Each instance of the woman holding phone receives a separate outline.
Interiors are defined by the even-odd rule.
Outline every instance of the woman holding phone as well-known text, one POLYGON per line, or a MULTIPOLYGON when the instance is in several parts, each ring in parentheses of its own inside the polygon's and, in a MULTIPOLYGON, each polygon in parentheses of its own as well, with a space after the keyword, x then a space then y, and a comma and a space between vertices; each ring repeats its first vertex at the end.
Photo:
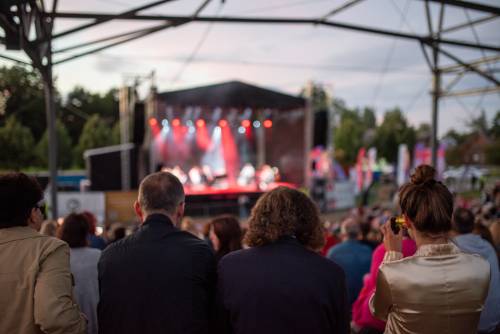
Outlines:
POLYGON ((453 209, 453 197, 445 185, 435 180, 435 169, 427 165, 422 165, 417 168, 410 181, 399 190, 399 202, 405 225, 410 235, 416 242, 417 250, 414 256, 403 258, 402 251, 402 232, 391 228, 391 224, 385 224, 383 228, 384 238, 384 245, 387 251, 378 273, 376 289, 370 301, 370 310, 374 316, 387 322, 385 333, 423 333, 427 334, 440 333, 476 333, 480 315, 487 294, 490 277, 489 263, 478 255, 461 252, 449 239, 453 209))

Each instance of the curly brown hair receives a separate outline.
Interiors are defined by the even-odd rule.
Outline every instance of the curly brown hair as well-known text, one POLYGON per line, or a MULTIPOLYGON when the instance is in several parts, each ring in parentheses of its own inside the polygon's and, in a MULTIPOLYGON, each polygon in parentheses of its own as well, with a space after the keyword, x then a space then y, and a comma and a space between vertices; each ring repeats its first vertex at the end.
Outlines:
POLYGON ((309 197, 300 191, 285 187, 279 187, 261 196, 257 202, 251 213, 249 220, 249 227, 244 240, 247 245, 252 246, 258 246, 272 243, 284 236, 295 236, 299 242, 308 248, 314 250, 320 250, 324 243, 323 232, 318 210, 316 206, 309 197))

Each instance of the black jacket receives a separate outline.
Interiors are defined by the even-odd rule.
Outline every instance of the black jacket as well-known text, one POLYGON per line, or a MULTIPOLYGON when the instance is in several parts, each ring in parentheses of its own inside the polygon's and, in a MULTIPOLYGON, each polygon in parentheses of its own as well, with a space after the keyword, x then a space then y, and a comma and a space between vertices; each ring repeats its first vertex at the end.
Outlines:
POLYGON ((347 291, 344 273, 338 265, 307 249, 294 238, 286 237, 272 244, 230 253, 221 260, 218 267, 217 308, 216 328, 218 333, 257 334, 305 333, 324 334, 338 333, 343 334, 349 332, 349 316, 350 308, 347 298, 347 291))
POLYGON ((208 332, 209 313, 214 293, 215 279, 215 260, 212 252, 206 243, 192 235, 176 228, 166 216, 156 214, 148 217, 141 228, 134 234, 111 245, 103 251, 98 265, 99 275, 100 299, 98 306, 98 325, 100 334, 116 333, 120 334, 175 333, 184 334, 208 332))

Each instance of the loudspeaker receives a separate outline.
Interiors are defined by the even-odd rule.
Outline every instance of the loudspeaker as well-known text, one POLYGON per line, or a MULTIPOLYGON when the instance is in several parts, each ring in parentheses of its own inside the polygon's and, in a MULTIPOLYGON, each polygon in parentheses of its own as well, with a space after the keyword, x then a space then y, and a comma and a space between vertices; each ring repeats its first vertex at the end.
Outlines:
POLYGON ((121 153, 122 149, 128 151, 130 160, 129 166, 130 184, 131 189, 138 189, 138 148, 134 145, 129 144, 127 145, 119 145, 89 150, 84 153, 88 176, 91 182, 90 189, 94 191, 101 191, 122 190, 121 165, 121 153))
POLYGON ((136 103, 135 105, 133 117, 133 125, 132 142, 138 146, 142 145, 144 140, 145 132, 145 103, 136 103))
POLYGON ((324 110, 314 112, 314 126, 313 143, 313 147, 322 146, 325 148, 329 145, 327 145, 329 126, 328 111, 324 110))

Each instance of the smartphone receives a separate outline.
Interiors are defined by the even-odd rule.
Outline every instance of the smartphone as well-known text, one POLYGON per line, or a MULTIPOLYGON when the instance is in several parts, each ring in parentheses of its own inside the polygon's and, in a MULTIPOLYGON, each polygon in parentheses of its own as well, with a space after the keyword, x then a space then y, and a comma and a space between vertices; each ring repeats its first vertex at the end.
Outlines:
POLYGON ((395 234, 398 234, 402 227, 403 229, 404 225, 404 218, 402 217, 398 217, 394 216, 390 218, 390 226, 392 230, 395 234))

